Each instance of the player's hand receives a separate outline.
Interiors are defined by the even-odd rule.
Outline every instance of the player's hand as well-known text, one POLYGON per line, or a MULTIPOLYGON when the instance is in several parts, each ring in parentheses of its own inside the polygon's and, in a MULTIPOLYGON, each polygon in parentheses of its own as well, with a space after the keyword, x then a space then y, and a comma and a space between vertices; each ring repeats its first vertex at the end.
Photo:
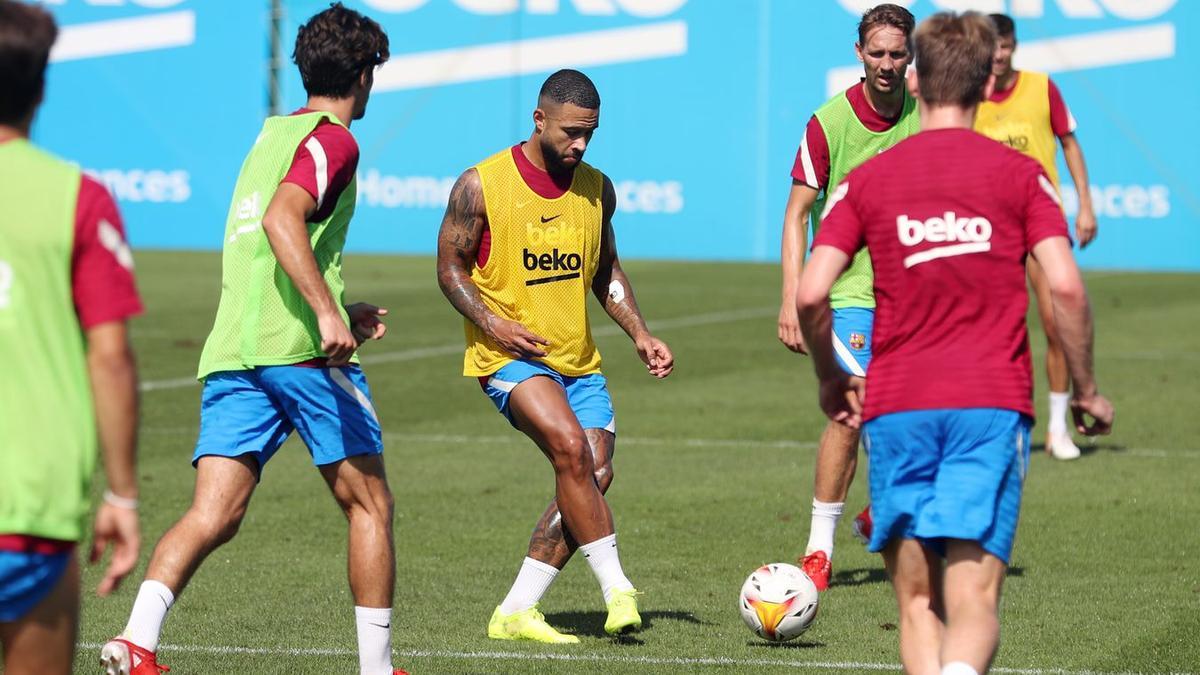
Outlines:
POLYGON ((778 322, 778 338, 789 350, 801 354, 807 354, 807 350, 800 327, 798 313, 796 306, 793 302, 784 301, 781 305, 778 322))
POLYGON ((649 373, 659 379, 665 378, 673 371, 674 361, 673 354, 665 343, 652 335, 646 334, 635 339, 635 347, 641 360, 645 363, 649 373))
POLYGON ((1098 224, 1094 212, 1090 210, 1081 210, 1078 214, 1076 220, 1076 238, 1081 249, 1086 248, 1096 237, 1098 230, 1098 224))
POLYGON ((363 302, 350 305, 345 308, 349 317, 351 331, 359 346, 369 340, 378 340, 383 338, 387 331, 387 327, 379 318, 388 315, 388 310, 363 302))
POLYGON ((531 332, 518 322, 508 320, 498 317, 492 317, 488 322, 484 331, 505 351, 520 358, 532 358, 545 356, 547 353, 543 347, 549 344, 548 340, 531 332))
POLYGON ((854 429, 860 429, 862 422, 862 403, 865 399, 865 381, 861 378, 840 372, 835 378, 821 381, 819 391, 820 406, 827 416, 833 421, 854 429))
POLYGON ((1077 431, 1088 436, 1107 435, 1111 432, 1115 411, 1111 403, 1104 397, 1098 393, 1089 397, 1075 396, 1069 403, 1077 431), (1093 421, 1089 424, 1086 417, 1091 417, 1093 421))
POLYGON ((97 588, 97 595, 106 596, 118 588, 121 582, 134 568, 138 560, 140 547, 140 530, 137 510, 116 506, 102 501, 96 515, 93 528, 93 542, 88 561, 93 564, 99 561, 110 546, 112 551, 108 566, 97 588))
POLYGON ((321 346, 328 358, 328 366, 337 367, 346 365, 358 346, 358 342, 348 326, 339 313, 333 313, 327 316, 318 317, 318 324, 321 337, 321 346))

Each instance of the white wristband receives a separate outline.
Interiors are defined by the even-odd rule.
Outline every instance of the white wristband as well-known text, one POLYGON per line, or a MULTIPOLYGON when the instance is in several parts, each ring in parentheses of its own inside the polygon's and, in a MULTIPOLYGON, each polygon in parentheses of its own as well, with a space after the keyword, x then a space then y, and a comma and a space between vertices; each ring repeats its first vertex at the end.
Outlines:
POLYGON ((138 499, 122 497, 115 494, 110 490, 106 489, 103 494, 103 501, 108 504, 117 507, 132 510, 137 510, 139 503, 138 499))

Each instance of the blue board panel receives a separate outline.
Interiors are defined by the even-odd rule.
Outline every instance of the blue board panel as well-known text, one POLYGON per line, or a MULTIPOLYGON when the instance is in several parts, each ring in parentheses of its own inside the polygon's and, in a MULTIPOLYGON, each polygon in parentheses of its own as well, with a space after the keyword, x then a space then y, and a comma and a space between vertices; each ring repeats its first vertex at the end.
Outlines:
POLYGON ((33 140, 99 176, 118 199, 134 246, 162 248, 219 248, 231 192, 243 155, 256 136, 267 107, 268 25, 267 3, 188 0, 62 0, 48 5, 60 25, 60 35, 48 74, 46 99, 35 121, 33 140))
MULTIPOLYGON (((791 167, 806 119, 829 95, 855 77, 855 24, 870 0, 349 0, 346 4, 379 20, 391 37, 393 59, 379 74, 367 117, 352 126, 361 148, 358 210, 348 245, 358 251, 430 253, 448 192, 456 176, 474 162, 529 135, 537 89, 546 75, 557 67, 579 67, 595 79, 605 104, 587 159, 610 175, 619 190, 618 232, 624 257, 776 260, 791 167)), ((101 174, 121 200, 135 245, 147 247, 217 247, 236 171, 266 112, 268 2, 182 0, 60 0, 50 6, 65 27, 133 20, 133 30, 117 23, 98 44, 78 37, 52 66, 47 100, 35 128, 35 140, 101 174), (154 35, 161 44, 137 45, 138 34, 154 35)), ((1200 88, 1180 85, 1197 49, 1200 4, 1173 0, 907 0, 918 19, 938 10, 972 8, 1014 14, 1019 32, 1018 64, 1051 72, 1078 122, 1101 227, 1100 239, 1078 257, 1092 268, 1200 270, 1200 184, 1196 143, 1179 123, 1200 107, 1200 88)), ((289 56, 298 23, 329 4, 323 0, 285 0, 284 57, 289 56)), ((286 63, 282 107, 293 110, 305 101, 295 68, 286 63)), ((1067 210, 1074 209, 1074 187, 1062 166, 1067 210)))

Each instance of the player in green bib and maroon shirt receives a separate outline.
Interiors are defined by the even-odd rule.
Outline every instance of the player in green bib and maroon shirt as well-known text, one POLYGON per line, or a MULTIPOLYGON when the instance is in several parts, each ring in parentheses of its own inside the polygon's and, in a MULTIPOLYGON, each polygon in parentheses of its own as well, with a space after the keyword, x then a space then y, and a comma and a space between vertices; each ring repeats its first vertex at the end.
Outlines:
POLYGON ((364 675, 393 675, 390 635, 394 572, 391 494, 383 467, 381 430, 355 350, 365 340, 383 337, 382 309, 366 303, 343 306, 342 252, 355 203, 358 148, 347 126, 364 115, 376 67, 388 59, 388 38, 376 22, 337 3, 300 26, 294 54, 309 99, 305 107, 288 116, 269 117, 243 164, 234 192, 224 231, 222 293, 213 328, 202 353, 198 375, 204 381, 200 431, 192 461, 198 470, 192 506, 157 544, 124 632, 102 647, 101 659, 109 675, 156 675, 160 668, 155 655, 165 614, 206 556, 235 535, 264 466, 292 432, 297 430, 349 523, 348 568, 357 626, 360 670, 364 675))
POLYGON ((37 148, 28 140, 33 117, 43 93, 46 64, 58 31, 52 17, 40 7, 10 0, 0 0, 0 201, 4 211, 0 226, 0 436, 0 671, 12 673, 66 674, 71 671, 78 627, 80 575, 75 548, 84 537, 98 440, 103 453, 107 487, 92 528, 94 562, 111 542, 114 554, 97 591, 107 596, 136 565, 140 543, 135 462, 137 416, 137 374, 127 337, 126 320, 142 311, 132 272, 132 258, 115 204, 104 187, 74 166, 37 148))
MULTIPOLYGON (((838 184, 852 169, 918 131, 917 101, 905 90, 904 79, 911 57, 911 35, 915 22, 911 13, 896 4, 882 4, 865 12, 858 26, 857 53, 864 66, 865 78, 829 100, 816 111, 808 123, 792 172, 793 181, 785 213, 782 243, 783 292, 779 320, 778 338, 793 352, 808 353, 799 325, 795 299, 803 264, 808 219, 811 215, 814 238, 819 230, 829 188, 838 184)), ((800 564, 821 591, 828 587, 832 571, 834 535, 857 464, 859 433, 842 425, 828 424, 820 439, 815 470, 813 506, 809 540, 800 564)), ((869 253, 863 249, 833 287, 834 344, 839 363, 851 376, 864 377, 871 357, 871 339, 875 302, 872 287, 873 275, 869 253)), ((869 536, 870 512, 865 508, 855 520, 855 532, 869 536)))

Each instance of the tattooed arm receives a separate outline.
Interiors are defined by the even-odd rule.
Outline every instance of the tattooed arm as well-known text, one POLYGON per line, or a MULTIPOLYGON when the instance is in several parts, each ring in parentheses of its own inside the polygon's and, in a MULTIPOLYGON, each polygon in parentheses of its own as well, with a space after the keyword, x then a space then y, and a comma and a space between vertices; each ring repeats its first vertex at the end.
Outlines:
POLYGON ((603 213, 602 237, 597 271, 592 283, 593 292, 610 317, 625 331, 634 342, 639 355, 652 375, 661 379, 669 375, 673 369, 673 355, 665 343, 651 335, 636 302, 631 284, 620 265, 616 249, 615 236, 611 221, 616 208, 615 188, 609 178, 605 175, 602 201, 603 213))
POLYGON ((530 332, 519 323, 497 316, 486 306, 477 287, 471 277, 484 231, 487 227, 487 218, 481 182, 477 172, 472 168, 462 174, 452 189, 447 208, 439 232, 437 250, 437 275, 440 288, 455 309, 474 324, 506 351, 520 358, 543 356, 547 353, 541 346, 548 344, 546 340, 530 332))

